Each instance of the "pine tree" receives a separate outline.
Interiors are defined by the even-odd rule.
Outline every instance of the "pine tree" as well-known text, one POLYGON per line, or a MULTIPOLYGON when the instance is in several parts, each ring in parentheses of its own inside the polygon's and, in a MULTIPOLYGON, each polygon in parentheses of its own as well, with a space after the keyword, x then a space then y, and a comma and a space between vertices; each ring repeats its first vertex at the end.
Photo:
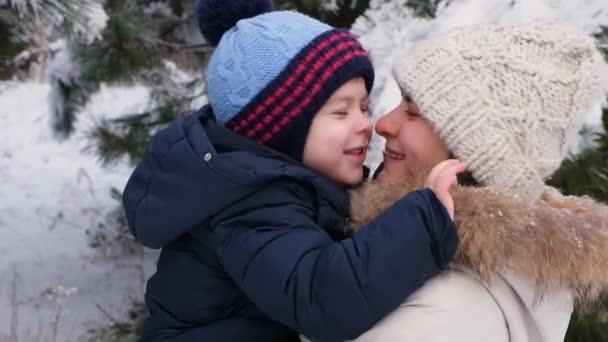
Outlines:
POLYGON ((0 37, 7 37, 9 38, 0 40, 0 80, 10 79, 16 70, 12 57, 16 55, 26 47, 23 42, 15 40, 11 31, 11 28, 7 21, 2 19, 2 12, 0 12, 0 37))
MULTIPOLYGON (((587 195, 608 204, 608 170, 607 166, 608 152, 608 107, 603 112, 602 118, 603 126, 603 132, 596 137, 597 148, 588 148, 572 158, 565 161, 549 183, 560 188, 564 193, 574 195, 587 195)), ((589 310, 580 308, 576 310, 571 322, 565 342, 585 342, 608 341, 608 301, 605 300, 602 304, 589 310)))
POLYGON ((97 128, 90 132, 91 146, 105 164, 126 155, 134 161, 141 157, 144 148, 152 132, 174 120, 180 115, 190 110, 192 102, 204 95, 203 84, 204 65, 211 49, 197 33, 196 20, 194 16, 194 0, 177 0, 163 1, 107 0, 103 7, 109 17, 100 39, 90 44, 77 40, 70 42, 68 49, 73 65, 73 73, 60 72, 56 77, 51 77, 58 100, 53 108, 56 131, 65 136, 72 132, 76 115, 99 88, 101 84, 143 84, 151 89, 151 100, 148 109, 140 113, 133 113, 117 119, 101 121, 97 128), (198 77, 186 80, 177 80, 175 65, 198 77))
MULTIPOLYGON (((548 183, 559 188, 565 193, 578 196, 587 195, 608 204, 608 108, 604 108, 602 116, 602 131, 593 138, 595 145, 564 161, 559 169, 548 183)), ((565 341, 570 342, 587 342, 608 341, 608 300, 605 300, 600 306, 589 309, 578 308, 573 316, 565 341)), ((608 63, 608 27, 603 27, 595 36, 604 55, 608 63)))
POLYGON ((198 31, 194 14, 194 0, 105 0, 8 0, 0 1, 0 33, 11 38, 0 42, 0 77, 10 78, 21 69, 31 69, 32 65, 41 64, 42 76, 46 75, 52 87, 51 116, 52 128, 60 138, 68 137, 73 131, 77 115, 102 84, 142 84, 151 87, 150 107, 143 113, 134 113, 120 119, 101 122, 99 127, 88 134, 93 138, 91 146, 106 163, 126 154, 135 159, 139 157, 149 135, 156 128, 171 121, 190 108, 190 102, 202 95, 203 67, 211 49, 204 42, 198 31), (188 80, 177 80, 174 64, 199 76, 188 80))
MULTIPOLYGON (((132 161, 137 161, 142 155, 147 141, 156 129, 167 124, 183 113, 189 111, 191 102, 204 94, 203 70, 211 49, 203 44, 188 45, 181 36, 168 34, 176 30, 177 25, 188 25, 194 31, 198 32, 192 20, 191 8, 194 1, 180 1, 172 0, 166 4, 177 17, 159 26, 150 22, 134 22, 128 18, 141 17, 141 7, 129 4, 134 1, 108 1, 106 8, 110 18, 102 39, 91 46, 75 50, 83 52, 79 55, 82 76, 65 93, 66 103, 73 106, 63 111, 67 123, 73 122, 74 113, 86 103, 86 99, 100 82, 109 82, 124 81, 126 77, 143 82, 152 88, 154 106, 150 110, 102 122, 99 127, 90 134, 94 141, 92 145, 103 162, 110 162, 127 154, 132 161), (201 76, 187 82, 177 82, 171 79, 162 62, 164 58, 176 57, 172 54, 186 51, 197 52, 197 67, 201 76), (142 33, 141 27, 148 27, 148 32, 142 33)), ((349 27, 353 21, 367 9, 369 1, 345 0, 338 0, 331 2, 316 0, 279 0, 274 3, 276 9, 296 9, 338 27, 349 27)), ((65 131, 69 132, 72 126, 64 125, 65 131)))
MULTIPOLYGON (((102 10, 107 19, 98 31, 87 27, 91 13, 90 8, 100 4, 95 0, 10 0, 3 10, 7 13, 5 21, 0 10, 0 32, 13 28, 10 36, 27 38, 17 41, 18 45, 12 45, 8 42, 0 43, 0 51, 5 51, 0 59, 0 67, 6 64, 5 73, 14 71, 18 60, 24 67, 37 59, 37 54, 44 54, 49 62, 47 74, 52 87, 52 127, 59 139, 67 137, 73 132, 77 115, 99 89, 101 84, 142 84, 149 87, 152 95, 149 107, 143 112, 126 115, 118 119, 101 121, 97 128, 89 132, 91 147, 105 164, 127 155, 133 161, 138 161, 152 132, 174 120, 180 115, 192 109, 192 102, 201 98, 205 94, 203 78, 205 66, 211 50, 199 34, 194 15, 195 0, 104 0, 102 10), (176 80, 173 64, 197 77, 186 80, 176 80), (29 47, 31 40, 39 40, 35 47, 16 57, 13 52, 29 47), (16 25, 19 18, 27 18, 32 24, 16 25), (40 30, 51 25, 52 30, 40 30)), ((337 27, 348 28, 368 7, 370 0, 275 0, 276 9, 296 9, 337 27)))
POLYGON ((435 18, 435 16, 438 6, 443 0, 408 0, 405 6, 413 10, 415 16, 419 17, 428 18, 435 18))
POLYGON ((274 4, 277 9, 293 9, 318 19, 335 27, 349 29, 355 20, 365 12, 369 8, 370 0, 275 0, 274 4))
POLYGON ((92 13, 99 5, 91 0, 5 0, 0 2, 0 36, 4 38, 0 42, 0 79, 10 79, 19 68, 25 69, 29 67, 31 63, 46 59, 52 51, 48 43, 56 36, 79 36, 90 29, 88 14, 92 13))
POLYGON ((21 39, 27 39, 32 30, 39 30, 46 29, 47 34, 52 35, 58 32, 65 34, 81 34, 89 25, 87 15, 100 4, 92 0, 5 0, 0 2, 0 19, 3 23, 12 27, 14 33, 22 36, 21 39), (45 24, 46 28, 38 27, 45 24))

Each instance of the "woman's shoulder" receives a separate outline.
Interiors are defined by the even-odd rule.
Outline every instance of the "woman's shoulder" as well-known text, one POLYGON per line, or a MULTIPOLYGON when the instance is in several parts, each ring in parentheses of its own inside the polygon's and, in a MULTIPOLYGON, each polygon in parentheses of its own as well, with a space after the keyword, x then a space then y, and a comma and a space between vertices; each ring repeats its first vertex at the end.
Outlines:
POLYGON ((491 290, 478 279, 477 275, 465 268, 460 268, 456 269, 452 268, 429 280, 423 287, 404 302, 401 306, 419 306, 432 308, 439 311, 450 312, 454 314, 466 309, 468 314, 475 316, 475 318, 483 321, 500 319, 502 316, 499 306, 492 294, 491 290))

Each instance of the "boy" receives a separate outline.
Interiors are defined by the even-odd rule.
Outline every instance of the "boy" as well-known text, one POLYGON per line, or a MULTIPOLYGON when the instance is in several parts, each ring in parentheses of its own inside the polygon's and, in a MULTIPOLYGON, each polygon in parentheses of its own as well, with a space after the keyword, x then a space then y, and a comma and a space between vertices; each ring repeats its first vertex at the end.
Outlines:
POLYGON ((162 249, 156 274, 147 282, 146 301, 150 316, 145 323, 142 340, 219 341, 298 341, 297 331, 319 340, 338 340, 356 337, 400 304, 404 298, 447 265, 457 248, 457 237, 450 215, 442 203, 450 208, 448 189, 462 165, 457 162, 445 163, 428 182, 433 190, 424 189, 402 199, 350 239, 344 232, 349 213, 347 189, 363 181, 363 164, 373 128, 367 113, 367 98, 373 82, 373 69, 365 51, 353 36, 295 12, 271 12, 267 1, 210 0, 199 3, 200 28, 207 41, 217 46, 208 65, 208 106, 177 121, 154 137, 144 158, 133 173, 124 193, 124 205, 131 230, 144 245, 162 249))

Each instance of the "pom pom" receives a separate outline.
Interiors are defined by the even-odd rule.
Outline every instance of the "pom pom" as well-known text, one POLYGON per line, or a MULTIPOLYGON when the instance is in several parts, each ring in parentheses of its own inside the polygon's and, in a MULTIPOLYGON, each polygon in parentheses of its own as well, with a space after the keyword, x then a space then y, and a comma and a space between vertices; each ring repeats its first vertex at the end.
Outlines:
POLYGON ((271 0, 199 0, 197 8, 198 22, 200 31, 206 40, 213 46, 217 46, 223 34, 235 25, 239 20, 249 18, 272 10, 272 4, 271 0))

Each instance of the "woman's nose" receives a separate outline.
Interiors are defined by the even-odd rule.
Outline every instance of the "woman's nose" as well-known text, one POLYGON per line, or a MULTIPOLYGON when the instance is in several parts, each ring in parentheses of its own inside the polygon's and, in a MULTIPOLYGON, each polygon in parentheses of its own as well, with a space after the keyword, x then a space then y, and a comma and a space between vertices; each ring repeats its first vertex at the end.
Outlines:
POLYGON ((380 118, 377 122, 375 128, 376 132, 380 135, 384 137, 393 137, 397 136, 399 129, 400 124, 398 115, 396 115, 395 109, 380 118))

